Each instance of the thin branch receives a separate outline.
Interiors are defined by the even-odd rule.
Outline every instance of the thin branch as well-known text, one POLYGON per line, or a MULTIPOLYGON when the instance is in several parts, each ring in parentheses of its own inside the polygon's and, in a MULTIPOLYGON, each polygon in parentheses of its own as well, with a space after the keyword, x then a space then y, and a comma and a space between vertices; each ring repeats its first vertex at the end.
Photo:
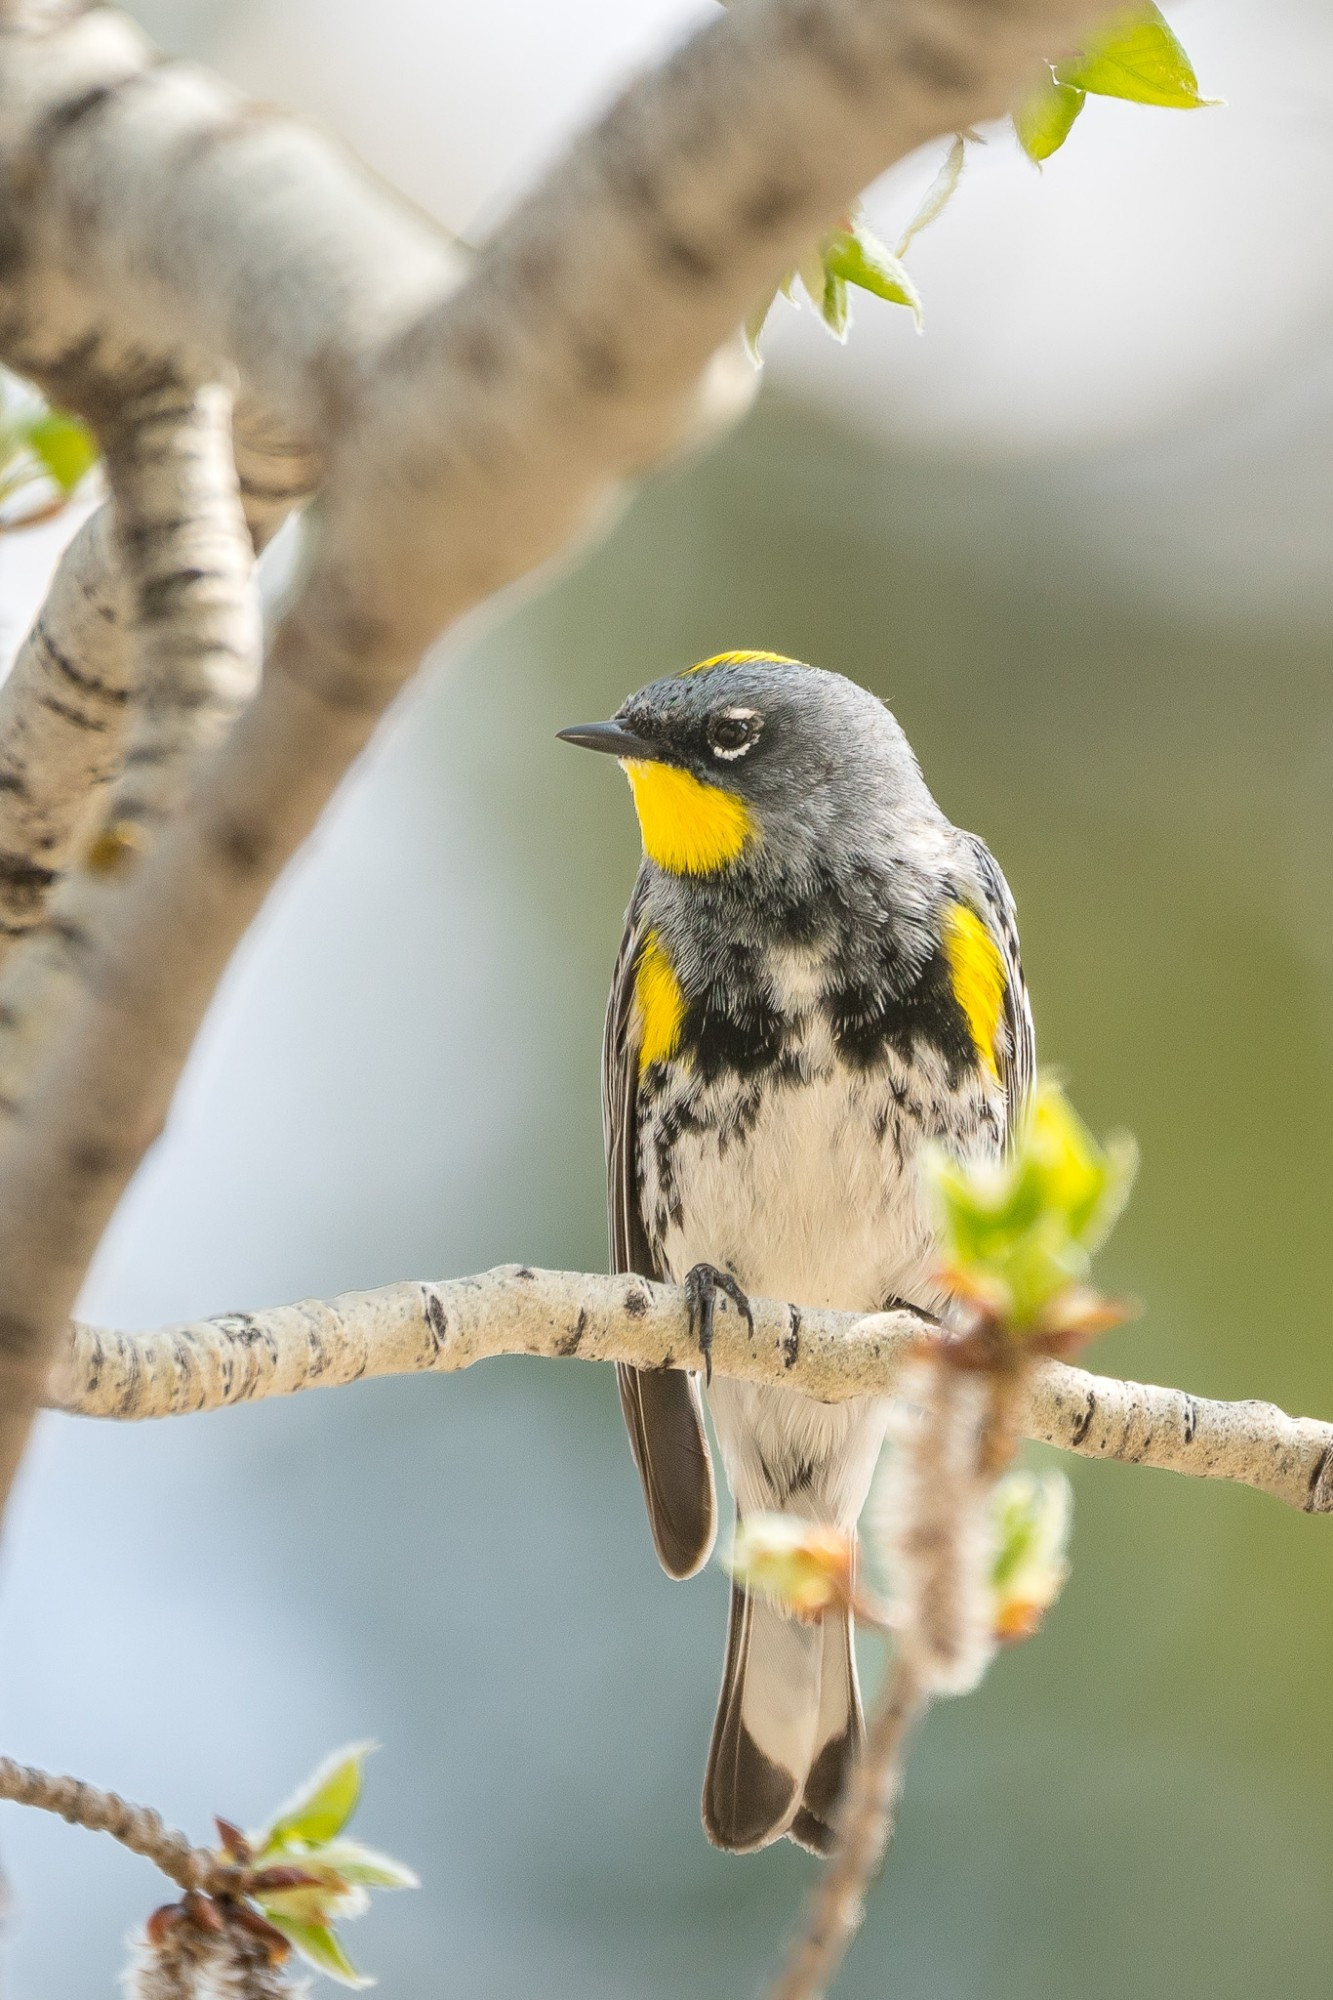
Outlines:
MULTIPOLYGON (((380 1376, 458 1370, 500 1354, 627 1362, 640 1367, 695 1367, 685 1294, 639 1278, 561 1273, 508 1265, 474 1277, 407 1284, 131 1334, 75 1325, 47 1393, 50 1406, 86 1416, 133 1420, 192 1413, 380 1376)), ((1269 1403, 1212 1401, 1173 1389, 1104 1377, 1054 1361, 1039 1364, 1021 1424, 1024 1434, 1075 1453, 1248 1485, 1305 1512, 1333 1513, 1333 1424, 1289 1416, 1269 1403)), ((728 1308, 718 1315, 713 1368, 722 1376, 795 1388, 828 1403, 893 1388, 930 1325, 906 1310, 867 1317, 754 1300, 754 1336, 728 1308)))
POLYGON ((895 1811, 902 1790, 908 1737, 926 1707, 926 1698, 911 1667, 896 1654, 870 1721, 864 1748, 853 1770, 847 1795, 839 1809, 839 1847, 812 1893, 799 1932, 780 1976, 770 1990, 769 2000, 818 2000, 827 1990, 863 1920, 865 1895, 880 1868, 892 1834, 895 1811))
POLYGON ((0 1756, 0 1799, 48 1811, 88 1830, 108 1833, 123 1846, 153 1862, 167 1877, 185 1891, 203 1889, 218 1872, 217 1858, 211 1852, 195 1848, 184 1834, 167 1827, 160 1815, 150 1808, 129 1803, 122 1798, 69 1776, 57 1776, 0 1756))

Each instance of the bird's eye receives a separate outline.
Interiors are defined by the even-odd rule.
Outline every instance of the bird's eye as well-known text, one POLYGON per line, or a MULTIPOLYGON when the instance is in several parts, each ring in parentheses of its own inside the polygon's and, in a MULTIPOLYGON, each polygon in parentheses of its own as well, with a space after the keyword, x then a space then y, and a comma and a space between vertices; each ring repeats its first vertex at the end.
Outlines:
POLYGON ((734 760, 745 754, 757 738, 761 725, 760 718, 756 712, 744 709, 732 708, 711 717, 708 726, 708 742, 715 756, 726 761, 734 760))

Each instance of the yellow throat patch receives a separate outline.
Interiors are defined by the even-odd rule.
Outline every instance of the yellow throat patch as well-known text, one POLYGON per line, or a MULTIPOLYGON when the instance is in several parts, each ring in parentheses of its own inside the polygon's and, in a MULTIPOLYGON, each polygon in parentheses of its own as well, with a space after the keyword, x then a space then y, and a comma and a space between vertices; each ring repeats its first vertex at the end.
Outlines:
POLYGON ((685 1009, 684 998, 672 964, 655 930, 650 930, 645 937, 635 969, 635 1001, 640 1020, 639 1069, 641 1075, 653 1062, 668 1061, 676 1051, 685 1009))
POLYGON ((943 942, 949 963, 955 997, 965 1016, 981 1061, 992 1078, 999 1081, 998 1050, 1006 981, 1004 964, 999 950, 982 920, 966 905, 954 903, 945 912, 943 942))
POLYGON ((706 784, 680 767, 626 758, 623 763, 633 794, 646 856, 672 874, 697 875, 712 873, 736 858, 757 829, 745 802, 731 792, 706 784))

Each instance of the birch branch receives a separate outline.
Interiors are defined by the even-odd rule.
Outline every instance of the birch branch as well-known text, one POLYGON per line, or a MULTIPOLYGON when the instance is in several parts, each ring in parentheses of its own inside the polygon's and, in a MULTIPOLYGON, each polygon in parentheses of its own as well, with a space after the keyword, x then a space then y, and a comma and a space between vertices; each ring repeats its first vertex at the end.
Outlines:
MULTIPOLYGON (((133 1420, 193 1413, 381 1376, 460 1370, 502 1354, 624 1362, 643 1368, 696 1367, 684 1292, 636 1277, 572 1274, 505 1265, 481 1275, 432 1283, 411 1283, 133 1334, 75 1324, 47 1389, 49 1406, 91 1417, 133 1420)), ((1173 1389, 1108 1378, 1054 1361, 1040 1363, 1021 1423, 1025 1435, 1075 1453, 1248 1485, 1305 1512, 1333 1513, 1333 1424, 1291 1417, 1268 1403, 1212 1401, 1173 1389)), ((754 1336, 728 1307, 718 1314, 713 1361, 715 1373, 743 1381, 790 1387, 827 1402, 892 1390, 932 1324, 905 1310, 866 1317, 754 1300, 754 1336)))
MULTIPOLYGON (((105 814, 107 788, 121 766, 135 659, 126 637, 126 616, 115 552, 112 507, 105 502, 82 526, 63 554, 44 607, 0 688, 0 966, 15 940, 26 936, 41 920, 54 887, 105 814)), ((238 410, 234 440, 242 506, 256 551, 261 551, 289 513, 315 486, 318 470, 310 452, 253 409, 238 410)))
POLYGON ((231 399, 220 387, 187 387, 172 370, 154 366, 136 383, 120 382, 100 425, 112 495, 115 539, 128 600, 127 629, 137 666, 123 739, 123 758, 97 833, 86 843, 82 866, 66 877, 52 898, 47 920, 0 973, 0 1108, 16 1109, 40 1052, 56 1037, 73 1000, 81 970, 123 891, 121 878, 159 822, 180 801, 192 763, 219 742, 253 692, 258 673, 260 636, 249 539, 240 508, 230 429, 231 399))
POLYGON ((76 845, 91 832, 105 790, 119 766, 133 664, 124 636, 110 506, 105 503, 83 524, 65 551, 45 603, 0 691, 0 956, 41 921, 51 889, 66 869, 76 845))
POLYGON ((118 914, 0 1160, 0 1500, 7 1494, 44 1381, 89 1259, 125 1184, 162 1124, 181 1067, 230 952, 430 639, 485 596, 554 554, 592 521, 627 473, 657 458, 696 421, 700 379, 749 306, 880 171, 928 137, 1000 113, 1047 58, 1070 46, 1094 9, 1080 0, 743 0, 629 90, 513 218, 450 297, 456 270, 439 243, 366 187, 331 149, 272 120, 237 118, 234 99, 193 73, 149 64, 141 39, 108 9, 84 11, 60 26, 0 20, 0 353, 39 378, 91 343, 175 349, 206 380, 234 362, 246 386, 301 434, 331 438, 321 537, 302 595, 282 626, 260 690, 172 827, 133 874, 118 914))

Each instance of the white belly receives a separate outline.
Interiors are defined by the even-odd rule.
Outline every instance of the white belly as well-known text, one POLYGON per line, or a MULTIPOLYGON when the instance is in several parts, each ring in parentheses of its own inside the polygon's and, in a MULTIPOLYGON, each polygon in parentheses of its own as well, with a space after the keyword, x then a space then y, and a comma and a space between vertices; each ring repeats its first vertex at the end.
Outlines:
MULTIPOLYGON (((909 1072, 892 1054, 873 1070, 852 1070, 822 1048, 807 1047, 800 1081, 771 1080, 759 1091, 733 1079, 702 1087, 684 1065, 668 1081, 640 1133, 643 1210, 667 1274, 678 1282, 701 1261, 732 1273, 746 1292, 800 1305, 870 1312, 897 1298, 939 1311, 948 1297, 937 1275, 938 1241, 918 1168, 922 1142, 939 1138, 957 1152, 997 1152, 1001 1143, 1002 1095, 979 1077, 951 1089, 941 1060, 921 1051, 909 1072), (650 1135, 654 1118, 673 1098, 690 1112, 672 1145, 669 1185, 662 1185, 650 1135)), ((878 1398, 825 1406, 793 1391, 752 1387, 718 1379, 709 1398, 729 1480, 742 1512, 777 1507, 853 1525, 865 1499, 887 1422, 888 1402, 878 1398)))

